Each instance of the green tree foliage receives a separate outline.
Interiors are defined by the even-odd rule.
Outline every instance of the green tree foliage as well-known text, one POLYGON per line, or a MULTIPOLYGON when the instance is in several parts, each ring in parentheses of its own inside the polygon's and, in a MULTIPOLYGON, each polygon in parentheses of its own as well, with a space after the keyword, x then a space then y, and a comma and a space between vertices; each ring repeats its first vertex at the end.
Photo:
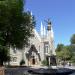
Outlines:
POLYGON ((74 63, 75 63, 75 34, 73 34, 70 40, 71 44, 69 46, 65 46, 62 44, 58 44, 56 50, 56 55, 58 59, 65 60, 69 60, 74 63))
POLYGON ((69 46, 65 46, 62 44, 58 44, 56 50, 56 55, 58 59, 65 60, 70 60, 72 56, 72 53, 69 46))
POLYGON ((47 60, 43 60, 42 63, 43 66, 48 66, 48 61, 47 60))
POLYGON ((30 38, 32 35, 32 31, 35 25, 35 20, 33 16, 31 15, 29 11, 24 11, 23 8, 24 4, 24 0, 1 0, 0 3, 0 51, 3 53, 0 53, 0 62, 6 61, 5 60, 4 58, 2 61, 2 58, 4 55, 7 60, 6 55, 8 58, 8 53, 9 55, 8 50, 10 49, 7 49, 11 46, 14 47, 14 46, 21 49, 26 45, 28 45, 29 36, 30 38), (5 51, 5 56, 4 54, 5 51))
POLYGON ((60 58, 61 60, 62 56, 62 52, 64 45, 62 44, 58 44, 56 50, 56 54, 57 58, 60 58))
POLYGON ((75 53, 73 56, 72 54, 71 62, 74 63, 75 63, 75 53))
POLYGON ((73 34, 70 40, 71 42, 71 44, 75 44, 75 34, 73 34))
POLYGON ((0 33, 0 66, 3 66, 3 62, 5 62, 10 61, 9 50, 6 45, 5 47, 4 44, 5 39, 4 41, 1 31, 0 33))
POLYGON ((25 64, 25 60, 23 58, 20 62, 20 66, 24 65, 25 64))
POLYGON ((71 59, 72 63, 75 63, 75 44, 72 44, 68 47, 70 47, 70 52, 71 50, 72 55, 71 59))
POLYGON ((70 44, 72 45, 69 45, 69 50, 74 53, 75 51, 75 45, 74 44, 70 44))
POLYGON ((23 0, 6 0, 1 2, 0 3, 0 32, 4 33, 3 34, 3 38, 5 39, 5 45, 10 45, 14 46, 14 45, 19 48, 23 48, 21 47, 25 46, 25 44, 28 44, 28 39, 32 34, 32 30, 35 24, 34 17, 29 13, 31 12, 24 12, 23 9, 23 0))
POLYGON ((74 64, 75 62, 75 34, 73 34, 70 40, 71 43, 70 48, 71 52, 72 50, 72 56, 71 60, 74 64))
POLYGON ((64 60, 70 60, 72 56, 72 52, 70 51, 69 46, 65 46, 63 49, 62 53, 63 57, 62 55, 63 59, 64 60))
POLYGON ((4 65, 3 64, 3 62, 11 61, 10 60, 10 58, 8 49, 4 46, 1 46, 0 44, 0 66, 4 65))
POLYGON ((58 44, 56 50, 56 52, 61 51, 62 51, 62 50, 64 46, 63 44, 58 44))

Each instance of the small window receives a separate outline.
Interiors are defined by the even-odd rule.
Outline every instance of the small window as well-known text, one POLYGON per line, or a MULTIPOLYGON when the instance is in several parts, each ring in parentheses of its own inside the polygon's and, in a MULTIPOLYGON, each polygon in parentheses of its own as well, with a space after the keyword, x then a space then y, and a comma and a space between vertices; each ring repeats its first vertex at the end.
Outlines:
POLYGON ((46 46, 46 53, 48 53, 48 46, 46 46))
POLYGON ((47 53, 48 53, 49 46, 49 42, 44 42, 44 52, 47 53))
POLYGON ((17 61, 17 57, 13 57, 13 62, 16 62, 17 61))
POLYGON ((45 46, 45 53, 48 53, 48 46, 45 46))

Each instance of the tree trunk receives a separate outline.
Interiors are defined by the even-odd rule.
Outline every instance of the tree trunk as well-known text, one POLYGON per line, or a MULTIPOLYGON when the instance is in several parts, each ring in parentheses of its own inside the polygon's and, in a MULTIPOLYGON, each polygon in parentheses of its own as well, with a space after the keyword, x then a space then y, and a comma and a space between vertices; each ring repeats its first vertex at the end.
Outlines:
POLYGON ((0 61, 0 66, 3 66, 3 61, 0 61))

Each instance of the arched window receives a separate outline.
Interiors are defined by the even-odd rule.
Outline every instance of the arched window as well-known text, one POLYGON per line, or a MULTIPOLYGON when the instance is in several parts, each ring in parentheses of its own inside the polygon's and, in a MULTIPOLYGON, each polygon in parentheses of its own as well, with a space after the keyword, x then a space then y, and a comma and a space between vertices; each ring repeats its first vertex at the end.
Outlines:
POLYGON ((44 52, 47 53, 48 53, 49 47, 49 46, 48 42, 45 42, 44 45, 44 52))

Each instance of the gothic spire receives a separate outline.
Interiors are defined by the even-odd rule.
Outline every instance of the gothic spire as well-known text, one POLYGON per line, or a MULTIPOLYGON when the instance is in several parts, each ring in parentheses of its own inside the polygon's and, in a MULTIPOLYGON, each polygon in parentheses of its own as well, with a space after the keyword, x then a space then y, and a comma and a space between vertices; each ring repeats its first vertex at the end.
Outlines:
POLYGON ((32 10, 30 13, 32 17, 32 10))
POLYGON ((46 30, 45 25, 44 27, 41 21, 41 28, 40 33, 41 31, 41 37, 43 37, 44 38, 46 34, 46 30))
POLYGON ((44 38, 46 35, 46 29, 44 25, 44 30, 43 34, 44 32, 44 38))
POLYGON ((51 37, 54 38, 54 34, 52 26, 51 29, 51 37))
POLYGON ((42 37, 43 35, 43 25, 41 21, 41 30, 40 31, 42 37))

